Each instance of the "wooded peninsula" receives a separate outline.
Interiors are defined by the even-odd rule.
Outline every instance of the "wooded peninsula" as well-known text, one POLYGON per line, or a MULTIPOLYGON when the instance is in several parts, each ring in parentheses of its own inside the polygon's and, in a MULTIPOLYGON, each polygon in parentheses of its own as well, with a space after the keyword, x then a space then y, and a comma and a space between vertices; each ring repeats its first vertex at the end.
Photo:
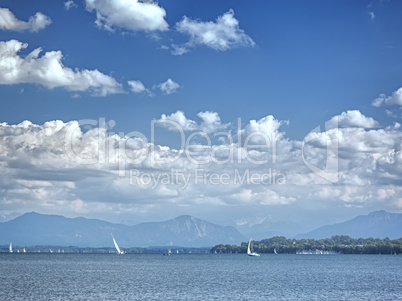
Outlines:
MULTIPOLYGON (((402 254, 402 238, 391 240, 388 238, 383 239, 375 238, 363 238, 355 239, 345 235, 336 235, 331 238, 318 240, 312 239, 288 239, 283 236, 274 237, 253 242, 253 251, 259 253, 274 253, 291 254, 322 253, 357 254, 402 254)), ((240 246, 234 245, 222 244, 214 246, 211 250, 211 253, 246 253, 247 251, 248 242, 243 242, 240 246)))

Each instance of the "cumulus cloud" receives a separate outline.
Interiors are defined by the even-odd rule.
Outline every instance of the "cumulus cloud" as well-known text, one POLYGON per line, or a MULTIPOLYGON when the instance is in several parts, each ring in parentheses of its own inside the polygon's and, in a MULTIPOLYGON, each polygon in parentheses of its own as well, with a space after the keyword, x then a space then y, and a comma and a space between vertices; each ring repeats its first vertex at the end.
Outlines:
POLYGON ((280 132, 279 128, 284 125, 288 125, 290 121, 283 121, 277 120, 273 115, 269 115, 258 120, 250 120, 248 124, 241 131, 241 135, 243 140, 247 139, 249 142, 258 143, 265 143, 271 141, 271 142, 280 140, 285 134, 284 132, 280 132))
POLYGON ((14 84, 23 83, 38 84, 50 89, 58 87, 62 87, 70 91, 89 91, 95 96, 105 96, 110 94, 123 93, 122 85, 116 81, 113 77, 106 75, 97 70, 77 69, 73 70, 63 65, 62 61, 63 57, 61 51, 49 51, 40 56, 42 49, 38 48, 34 50, 25 57, 20 56, 18 53, 23 49, 27 48, 28 44, 15 40, 12 40, 4 42, 0 42, 0 84, 14 84))
POLYGON ((379 126, 379 123, 371 117, 367 117, 364 115, 358 110, 348 110, 347 112, 343 112, 339 115, 332 117, 328 123, 327 121, 327 125, 331 127, 352 127, 371 128, 375 128, 379 126))
MULTIPOLYGON (((301 141, 287 138, 281 128, 287 121, 278 120, 272 115, 242 123, 239 127, 231 123, 223 123, 217 112, 199 112, 197 121, 189 119, 181 110, 169 115, 163 115, 155 123, 170 131, 169 122, 173 121, 191 134, 197 131, 204 131, 211 137, 223 130, 232 136, 251 134, 258 132, 274 133, 282 138, 268 148, 248 149, 235 141, 219 141, 211 139, 211 144, 185 151, 168 145, 156 145, 139 132, 117 135, 107 130, 115 125, 104 121, 50 121, 40 125, 27 121, 17 124, 0 123, 0 164, 2 171, 0 182, 0 204, 3 212, 13 212, 18 208, 56 213, 71 212, 75 215, 92 214, 96 217, 113 212, 128 212, 126 217, 151 219, 156 214, 177 214, 183 207, 190 212, 197 212, 206 206, 211 213, 217 205, 232 210, 261 212, 264 207, 275 208, 286 206, 287 212, 297 212, 306 206, 316 206, 317 202, 337 208, 341 205, 352 207, 387 205, 393 209, 402 197, 400 185, 402 178, 402 133, 399 126, 383 128, 368 128, 360 125, 366 125, 367 119, 357 114, 359 122, 349 120, 353 114, 346 114, 345 123, 360 126, 340 127, 336 133, 339 149, 338 162, 339 180, 335 186, 321 178, 303 163, 301 141), (260 165, 262 159, 270 158, 274 147, 276 159, 260 165), (256 164, 250 157, 259 159, 256 164)), ((318 142, 309 144, 305 149, 306 159, 318 166, 325 166, 329 137, 335 134, 335 128, 318 133, 310 133, 318 142)))
POLYGON ((0 30, 19 31, 23 31, 28 30, 32 32, 37 32, 43 29, 47 26, 51 24, 51 19, 45 15, 38 11, 34 16, 30 17, 28 21, 24 21, 18 20, 12 12, 7 8, 0 8, 0 30))
POLYGON ((172 121, 180 126, 180 128, 184 130, 185 131, 193 131, 197 130, 198 126, 195 121, 187 119, 185 115, 182 111, 178 111, 169 115, 162 114, 161 118, 155 121, 157 123, 163 127, 168 128, 166 129, 176 131, 179 129, 169 122, 172 121))
POLYGON ((86 0, 86 10, 90 12, 95 11, 96 13, 96 19, 95 24, 99 27, 111 31, 115 28, 119 28, 132 31, 164 31, 168 30, 168 25, 165 19, 166 11, 155 2, 151 1, 144 1, 134 0, 130 1, 124 0, 86 0))
POLYGON ((219 51, 225 51, 229 49, 241 46, 254 46, 255 42, 239 27, 239 21, 234 16, 234 12, 232 9, 217 18, 215 22, 204 22, 190 19, 185 15, 180 22, 176 23, 176 27, 177 31, 190 36, 190 40, 184 45, 173 45, 174 49, 172 53, 176 55, 181 55, 189 51, 190 48, 200 45, 203 45, 219 51))
POLYGON ((201 126, 201 130, 207 133, 210 133, 223 130, 227 128, 230 124, 222 124, 219 114, 216 112, 207 111, 203 112, 199 112, 197 115, 202 121, 201 126))
POLYGON ((395 91, 393 92, 391 96, 386 96, 385 94, 381 94, 379 97, 372 101, 372 105, 376 107, 380 107, 382 105, 393 105, 402 106, 402 87, 395 91))
POLYGON ((164 82, 157 85, 158 88, 164 93, 168 95, 176 92, 180 87, 180 85, 169 78, 168 80, 164 82))
MULTIPOLYGON (((395 126, 376 129, 362 127, 349 127, 345 128, 331 129, 321 132, 311 132, 306 137, 303 152, 305 160, 324 171, 331 169, 337 173, 339 187, 373 185, 373 190, 376 185, 395 183, 396 179, 401 180, 400 155, 402 146, 400 142, 402 137, 402 133, 399 128, 395 123, 395 126)), ((350 189, 343 200, 350 202, 355 199, 357 201, 358 192, 352 194, 350 189)), ((370 188, 370 195, 362 189, 358 188, 359 193, 366 196, 368 200, 375 201, 372 197, 373 192, 370 188)))
POLYGON ((230 124, 222 124, 218 112, 213 112, 207 111, 198 113, 197 116, 203 121, 199 124, 193 120, 187 118, 183 112, 179 110, 176 112, 169 115, 162 114, 161 118, 154 121, 160 126, 172 131, 182 130, 185 131, 201 131, 208 134, 223 130, 227 128, 230 124), (170 123, 174 121, 174 124, 170 123))
POLYGON ((287 121, 283 121, 277 120, 273 115, 269 115, 267 116, 262 118, 258 120, 250 120, 248 125, 246 125, 245 130, 246 134, 248 134, 254 132, 264 132, 268 134, 275 133, 279 134, 278 129, 283 125, 287 125, 290 123, 287 121))

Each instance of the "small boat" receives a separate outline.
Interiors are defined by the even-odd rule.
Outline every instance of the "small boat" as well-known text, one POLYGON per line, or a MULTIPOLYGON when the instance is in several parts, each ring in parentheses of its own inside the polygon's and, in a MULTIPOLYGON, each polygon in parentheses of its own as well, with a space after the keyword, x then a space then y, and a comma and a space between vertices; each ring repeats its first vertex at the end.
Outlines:
POLYGON ((13 253, 12 244, 13 243, 10 243, 9 248, 9 253, 13 253))
POLYGON ((121 250, 118 245, 114 237, 113 238, 113 234, 111 234, 113 239, 114 244, 118 254, 124 254, 124 251, 121 250))
POLYGON ((248 245, 248 247, 247 252, 248 256, 255 257, 260 257, 260 254, 251 251, 252 247, 250 248, 252 242, 252 238, 250 238, 248 245))
POLYGON ((26 253, 26 250, 24 246, 23 251, 23 253, 26 253))
POLYGON ((276 248, 274 248, 274 254, 277 254, 276 248))

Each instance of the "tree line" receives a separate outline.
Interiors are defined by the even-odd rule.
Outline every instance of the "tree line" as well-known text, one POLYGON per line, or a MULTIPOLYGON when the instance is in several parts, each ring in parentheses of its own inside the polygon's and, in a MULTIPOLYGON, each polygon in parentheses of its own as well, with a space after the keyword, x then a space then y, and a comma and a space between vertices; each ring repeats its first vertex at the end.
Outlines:
MULTIPOLYGON (((313 251, 317 250, 345 254, 402 254, 402 238, 392 240, 388 238, 381 239, 377 238, 363 238, 355 239, 345 235, 337 235, 330 238, 317 240, 313 239, 288 239, 283 236, 274 237, 253 242, 253 250, 258 253, 274 253, 275 249, 277 253, 290 254, 295 254, 304 251, 313 251)), ((248 242, 242 242, 240 246, 225 244, 220 244, 213 247, 210 252, 213 253, 247 253, 248 242)))

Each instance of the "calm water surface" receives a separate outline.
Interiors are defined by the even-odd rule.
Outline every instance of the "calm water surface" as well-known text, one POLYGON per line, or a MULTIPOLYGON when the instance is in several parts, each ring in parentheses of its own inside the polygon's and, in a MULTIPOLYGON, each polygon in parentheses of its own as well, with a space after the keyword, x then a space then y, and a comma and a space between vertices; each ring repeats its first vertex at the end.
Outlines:
POLYGON ((243 254, 224 255, 206 254, 175 254, 171 256, 165 256, 154 254, 127 254, 123 255, 109 254, 7 254, 0 254, 0 300, 393 300, 402 300, 402 256, 380 255, 263 255, 259 258, 251 258, 243 254))

